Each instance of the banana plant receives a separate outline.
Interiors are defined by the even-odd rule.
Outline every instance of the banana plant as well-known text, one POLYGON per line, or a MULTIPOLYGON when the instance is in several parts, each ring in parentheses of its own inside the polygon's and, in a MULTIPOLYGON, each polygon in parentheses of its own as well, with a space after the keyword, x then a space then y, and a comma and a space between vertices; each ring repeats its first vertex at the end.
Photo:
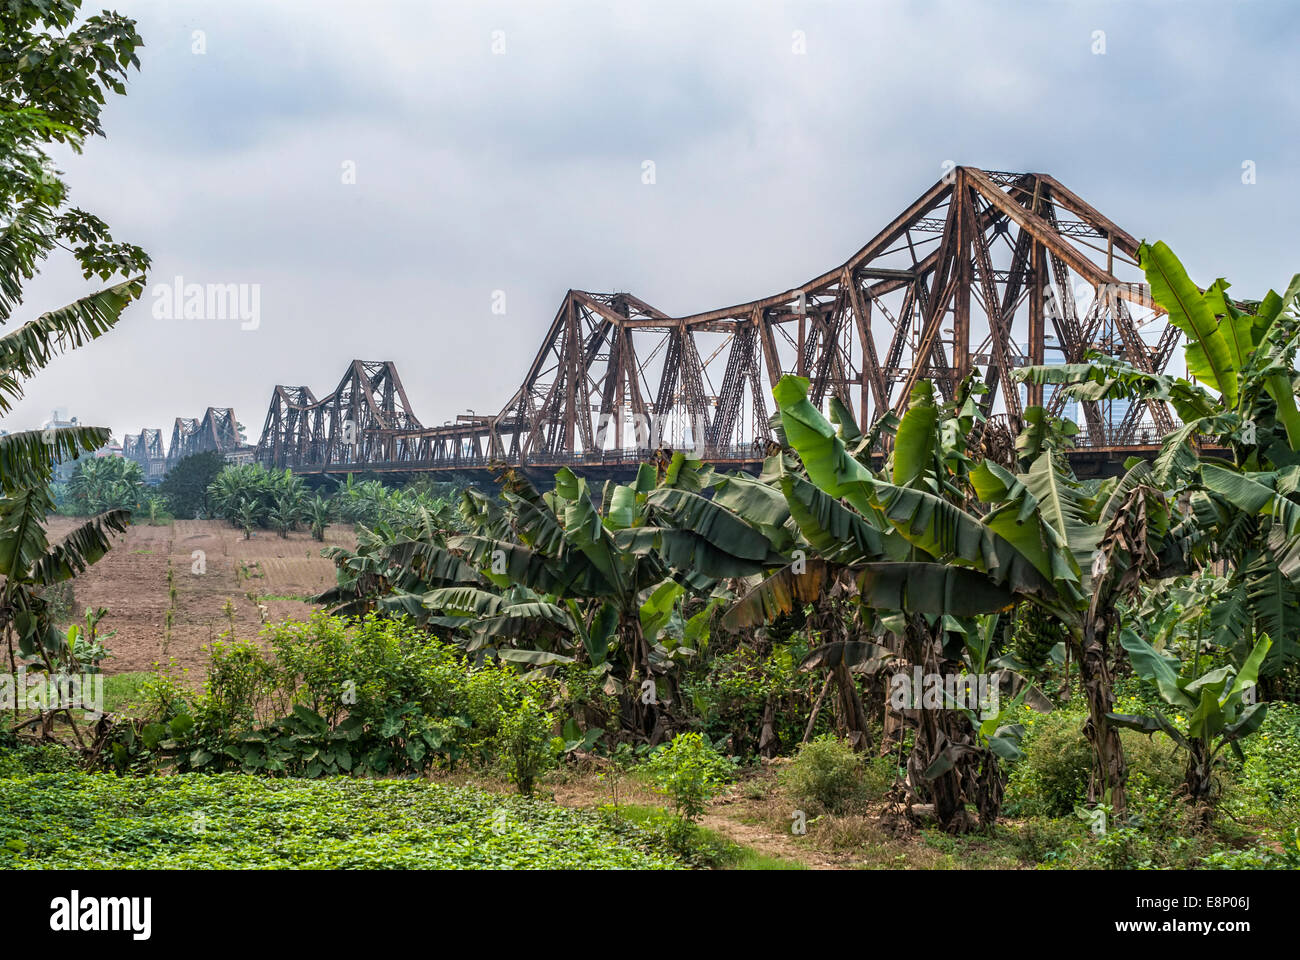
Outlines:
POLYGON ((301 514, 298 506, 290 495, 282 493, 267 513, 268 522, 281 538, 287 538, 288 532, 295 528, 301 514))
MULTIPOLYGON (((74 645, 55 623, 43 594, 44 589, 74 577, 99 560, 110 548, 113 535, 124 532, 131 516, 124 510, 109 511, 87 521, 56 542, 51 542, 43 525, 46 516, 54 507, 47 487, 33 487, 0 499, 0 633, 3 637, 11 671, 16 669, 17 657, 32 661, 49 672, 81 672, 74 645)), ((82 738, 70 710, 64 713, 78 740, 82 738)))
MULTIPOLYGON (((909 552, 896 572, 904 586, 892 593, 879 589, 887 580, 868 576, 862 583, 875 593, 862 592, 863 602, 888 611, 889 622, 909 624, 911 657, 926 658, 931 645, 923 638, 944 620, 1002 611, 1016 604, 1033 603, 1068 629, 1089 702, 1089 734, 1096 758, 1095 787, 1109 790, 1112 805, 1123 808, 1125 769, 1117 729, 1106 719, 1114 704, 1106 652, 1114 605, 1133 592, 1146 576, 1176 572, 1188 557, 1187 531, 1173 524, 1169 500, 1151 478, 1151 466, 1139 462, 1117 481, 1082 483, 1073 476, 1063 456, 1065 433, 1036 408, 1026 411, 1026 428, 1018 442, 1019 472, 987 459, 977 465, 964 449, 983 413, 977 401, 979 387, 968 382, 947 409, 941 409, 929 384, 921 382, 914 391, 885 472, 879 476, 849 452, 843 438, 806 399, 807 381, 786 377, 776 389, 786 437, 803 462, 810 482, 885 535, 881 543, 901 542, 909 552)), ((863 553, 851 562, 867 573, 896 558, 863 553)), ((805 522, 808 542, 829 545, 837 539, 805 522)))
POLYGON ((260 525, 266 514, 265 509, 261 503, 243 497, 236 506, 232 515, 232 522, 244 531, 244 539, 251 539, 253 529, 260 525))
MULTIPOLYGON (((124 93, 129 68, 140 65, 135 51, 141 42, 132 21, 108 11, 72 29, 77 3, 6 8, 5 57, 0 58, 0 83, 6 92, 0 123, 0 199, 4 224, 0 250, 0 327, 9 324, 29 299, 24 288, 51 255, 66 250, 85 279, 129 278, 8 328, 0 338, 0 419, 23 397, 25 384, 66 350, 84 348, 118 324, 126 307, 143 293, 149 256, 136 245, 114 241, 108 224, 92 213, 71 206, 67 187, 46 149, 55 142, 80 154, 88 136, 104 133, 99 118, 108 92, 124 93)), ((43 525, 54 504, 49 489, 55 466, 99 449, 110 439, 107 428, 78 426, 8 432, 0 428, 0 628, 12 670, 18 652, 52 667, 58 658, 70 657, 65 636, 55 629, 41 589, 70 578, 100 558, 109 547, 112 535, 123 530, 130 515, 118 509, 101 513, 52 544, 43 525)))
POLYGON ((1213 794, 1213 767, 1224 748, 1229 746, 1239 759, 1245 759, 1239 742, 1258 730, 1266 716, 1267 702, 1255 700, 1254 689, 1272 641, 1267 635, 1260 636, 1240 667, 1229 664, 1197 674, 1200 655, 1195 653, 1185 665, 1175 657, 1160 651, 1132 630, 1124 630, 1119 638, 1137 674, 1153 684, 1162 701, 1186 720, 1177 724, 1162 711, 1154 708, 1149 715, 1111 714, 1112 722, 1146 733, 1164 732, 1188 754, 1184 786, 1188 797, 1198 805, 1203 817, 1208 815, 1208 802, 1213 794))
POLYGON ((309 523, 312 537, 318 541, 323 541, 327 527, 334 520, 334 510, 330 501, 318 494, 307 502, 305 516, 309 523))
POLYGON ((1139 254, 1155 301, 1187 336, 1186 361, 1192 380, 1142 372, 1116 361, 1097 358, 1077 365, 1023 368, 1017 375, 1034 383, 1060 383, 1067 394, 1081 399, 1124 398, 1170 402, 1184 423, 1165 439, 1151 474, 1184 507, 1178 530, 1197 566, 1219 565, 1228 572, 1214 620, 1216 642, 1231 649, 1238 664, 1243 663, 1257 637, 1266 632, 1275 639, 1262 672, 1265 683, 1299 659, 1300 655, 1300 511, 1300 417, 1294 393, 1295 357, 1300 337, 1300 274, 1293 278, 1282 296, 1271 290, 1258 302, 1236 303, 1226 295, 1229 284, 1220 278, 1202 292, 1166 244, 1142 245, 1139 254), (1193 443, 1199 439, 1218 444, 1230 453, 1230 460, 1217 459, 1193 443))
POLYGON ((1166 438, 1156 472, 1161 481, 1185 479, 1197 462, 1192 442, 1201 437, 1220 443, 1231 452, 1234 465, 1250 471, 1300 462, 1300 415, 1294 393, 1294 363, 1300 332, 1296 308, 1300 290, 1300 274, 1295 275, 1282 296, 1270 290, 1261 301, 1237 303, 1225 294, 1230 285, 1220 278, 1202 292, 1166 244, 1141 245, 1138 252, 1155 303, 1167 313, 1170 322, 1186 334, 1185 356, 1188 372, 1195 380, 1143 371, 1123 362, 1092 354, 1085 362, 1053 366, 1029 366, 1016 371, 1018 381, 1059 385, 1066 396, 1081 400, 1124 399, 1170 403, 1184 424, 1166 438))
POLYGON ((477 616, 482 623, 468 634, 481 644, 490 637, 495 654, 522 660, 520 650, 537 650, 536 663, 560 651, 532 648, 535 638, 557 627, 568 631, 570 653, 603 675, 606 691, 620 697, 625 727, 654 741, 665 733, 669 721, 663 706, 673 701, 674 657, 691 655, 694 649, 667 631, 685 595, 708 597, 724 579, 752 575, 785 561, 762 530, 704 492, 714 480, 709 468, 678 453, 662 471, 643 464, 633 484, 606 483, 598 506, 585 480, 566 468, 557 473, 555 489, 542 494, 517 472, 504 474, 500 509, 472 497, 463 502, 465 517, 475 521, 478 529, 449 539, 447 544, 497 590, 474 592, 449 588, 430 591, 423 600, 435 618, 477 616))
MULTIPOLYGON (((730 610, 726 622, 735 626, 766 621, 838 593, 858 608, 856 632, 814 652, 805 665, 834 665, 845 669, 854 662, 879 664, 890 658, 937 675, 964 672, 971 663, 962 646, 974 617, 1006 610, 1025 595, 1055 602, 1053 539, 1043 530, 1025 524, 1019 507, 981 516, 966 509, 980 506, 973 481, 977 469, 965 445, 985 416, 978 401, 984 386, 972 377, 951 404, 940 404, 929 382, 919 382, 897 427, 890 459, 879 475, 871 467, 868 444, 844 405, 832 403, 833 425, 807 400, 808 380, 787 376, 775 388, 783 436, 800 461, 797 467, 782 461, 778 483, 801 540, 814 555, 781 569, 756 586, 730 610), (886 640, 884 646, 864 638, 863 627, 886 640)), ((914 710, 907 717, 917 728, 907 766, 913 797, 934 799, 936 815, 946 829, 962 829, 966 824, 965 804, 974 803, 985 825, 997 817, 1002 789, 994 747, 967 715, 955 710, 914 710)))
POLYGON ((1224 574, 1212 612, 1213 638, 1241 668, 1263 634, 1274 638, 1260 675, 1263 687, 1300 657, 1300 464, 1300 418, 1295 399, 1295 356, 1300 337, 1300 274, 1293 278, 1282 295, 1271 290, 1258 302, 1236 302, 1227 296, 1229 284, 1220 278, 1203 291, 1193 283, 1173 252, 1164 244, 1142 245, 1138 253, 1155 301, 1186 336, 1185 356, 1191 379, 1142 371, 1120 361, 1094 356, 1081 363, 1020 369, 1016 377, 1033 383, 1058 384, 1067 395, 1087 401, 1114 398, 1169 403, 1184 423, 1165 438, 1146 483, 1164 490, 1166 503, 1177 505, 1168 539, 1181 545, 1185 569, 1216 569, 1224 574), (1208 444, 1227 450, 1228 458, 1217 457, 1208 444))
POLYGON ((74 511, 82 515, 94 515, 110 509, 137 510, 145 500, 143 471, 138 463, 118 457, 103 457, 83 460, 78 463, 68 483, 68 496, 72 503, 74 511))
POLYGON ((441 515, 418 508, 413 522, 398 528, 381 519, 371 527, 358 524, 356 549, 334 546, 323 548, 322 555, 334 561, 337 569, 337 585, 314 599, 338 615, 358 616, 376 611, 391 616, 407 616, 421 623, 426 622, 430 612, 423 602, 424 596, 434 589, 449 586, 483 586, 489 584, 476 571, 448 549, 446 539, 449 532, 441 515))

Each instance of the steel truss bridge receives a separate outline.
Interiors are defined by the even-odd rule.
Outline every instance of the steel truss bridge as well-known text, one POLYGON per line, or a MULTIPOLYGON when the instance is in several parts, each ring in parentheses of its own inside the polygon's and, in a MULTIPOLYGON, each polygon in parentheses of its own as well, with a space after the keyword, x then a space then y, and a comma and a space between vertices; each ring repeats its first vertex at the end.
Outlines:
POLYGON ((917 380, 929 379, 946 399, 976 370, 990 389, 982 399, 993 423, 1017 432, 1025 406, 1040 404, 1081 424, 1075 467, 1086 473, 1154 449, 1176 423, 1164 403, 1086 402, 1073 406, 1051 388, 1015 384, 1012 373, 1022 365, 1079 361, 1094 348, 1151 373, 1164 371, 1179 336, 1151 300, 1136 261, 1138 241, 1051 176, 956 167, 843 263, 796 287, 745 303, 681 317, 669 316, 631 293, 567 292, 521 382, 497 414, 463 415, 441 425, 424 425, 413 411, 394 363, 353 360, 333 391, 319 399, 308 386, 275 386, 255 458, 265 466, 308 474, 445 472, 478 475, 505 464, 543 475, 568 464, 594 475, 624 473, 656 451, 688 448, 710 462, 753 468, 770 446, 771 387, 787 372, 810 378, 810 399, 824 409, 831 396, 839 397, 865 426, 887 411, 901 413, 917 380))
POLYGON ((145 428, 138 434, 127 434, 123 441, 123 456, 139 463, 144 471, 146 479, 152 482, 159 480, 181 460, 194 454, 215 451, 230 458, 243 448, 233 408, 208 407, 202 418, 175 418, 170 446, 164 452, 161 429, 145 428))

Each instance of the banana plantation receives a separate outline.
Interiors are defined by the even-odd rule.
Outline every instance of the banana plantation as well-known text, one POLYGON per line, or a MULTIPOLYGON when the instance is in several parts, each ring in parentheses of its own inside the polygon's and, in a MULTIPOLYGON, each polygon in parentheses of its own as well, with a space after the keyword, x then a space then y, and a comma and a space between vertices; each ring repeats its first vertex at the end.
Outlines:
POLYGON ((1076 399, 1158 400, 1171 404, 1183 422, 1153 461, 1136 460, 1117 478, 1078 480, 1065 460, 1075 426, 1031 407, 1012 453, 995 460, 969 442, 983 434, 982 383, 968 378, 954 402, 940 403, 930 382, 919 382, 901 419, 886 417, 865 432, 834 399, 829 420, 807 400, 808 381, 788 376, 775 388, 781 444, 758 476, 718 473, 678 453, 668 462, 642 465, 635 482, 595 488, 566 468, 545 493, 514 472, 503 475, 499 496, 466 490, 456 517, 426 512, 409 523, 360 528, 357 550, 333 549, 340 585, 319 599, 341 616, 404 618, 463 650, 473 663, 500 660, 542 677, 575 676, 602 698, 562 704, 571 731, 599 730, 598 745, 660 745, 709 723, 691 689, 722 660, 780 661, 813 678, 811 699, 773 685, 748 716, 755 729, 727 734, 760 758, 794 753, 821 721, 864 756, 897 757, 890 797, 899 817, 916 819, 916 809, 946 831, 990 830, 1005 814, 1007 774, 1026 759, 1026 717, 1081 703, 1091 760, 1080 804, 1104 805, 1115 822, 1128 822, 1130 764, 1120 732, 1131 729, 1161 742, 1183 767, 1178 793, 1196 823, 1207 824, 1274 702, 1292 704, 1297 696, 1300 554, 1300 421, 1293 390, 1300 279, 1254 303, 1232 302, 1222 281, 1201 292, 1165 244, 1143 247, 1142 262, 1157 300, 1187 337, 1189 379, 1149 374, 1100 356, 1079 364, 1022 369, 1026 382, 1056 385, 1076 399), (991 676, 999 695, 996 711, 943 702, 935 709, 892 706, 888 679, 917 670, 928 676, 991 676), (1120 688, 1138 692, 1138 708, 1120 702, 1120 688), (1210 445, 1230 451, 1228 459, 1204 454, 1210 445))

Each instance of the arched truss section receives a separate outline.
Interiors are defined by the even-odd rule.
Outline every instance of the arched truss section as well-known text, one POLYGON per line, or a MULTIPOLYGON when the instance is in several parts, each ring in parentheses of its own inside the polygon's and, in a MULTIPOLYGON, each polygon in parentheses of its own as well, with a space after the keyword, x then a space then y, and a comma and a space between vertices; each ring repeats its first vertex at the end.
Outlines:
POLYGON ((241 445, 237 422, 232 408, 222 408, 208 407, 202 418, 176 418, 165 464, 168 470, 185 457, 209 451, 216 451, 226 455, 232 454, 241 445))
POLYGON ((410 457, 409 447, 424 429, 412 410, 393 361, 352 361, 334 391, 318 400, 307 386, 276 386, 255 457, 268 468, 310 465, 327 468, 343 465, 401 461, 410 457))
POLYGON ((631 294, 568 291, 520 385, 498 414, 459 416, 455 422, 426 428, 413 416, 393 363, 353 361, 336 391, 318 402, 307 387, 276 387, 257 455, 266 466, 337 470, 341 467, 462 468, 498 463, 542 465, 617 461, 665 448, 689 448, 712 461, 754 461, 767 445, 772 386, 787 372, 810 378, 812 401, 820 406, 836 395, 867 425, 889 410, 901 413, 917 380, 930 379, 946 399, 974 371, 989 385, 985 408, 1017 430, 1025 405, 1040 404, 1080 421, 1080 445, 1108 449, 1146 445, 1175 426, 1164 403, 1090 402, 1068 407, 1061 395, 1013 382, 1017 366, 1078 361, 1093 348, 1153 373, 1165 370, 1178 336, 1153 304, 1136 262, 1137 240, 1050 176, 956 167, 847 260, 804 284, 748 303, 672 318, 631 294))
POLYGON ((156 428, 145 428, 138 434, 123 436, 122 456, 139 464, 147 480, 152 481, 160 479, 166 473, 166 458, 163 446, 161 430, 156 428))

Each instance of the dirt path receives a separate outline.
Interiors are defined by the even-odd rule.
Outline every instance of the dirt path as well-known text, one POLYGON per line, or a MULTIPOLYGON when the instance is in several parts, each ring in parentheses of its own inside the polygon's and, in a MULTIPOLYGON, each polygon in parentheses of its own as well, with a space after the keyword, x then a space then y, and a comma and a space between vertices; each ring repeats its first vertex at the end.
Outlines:
POLYGON ((702 825, 726 837, 734 843, 753 850, 762 855, 801 864, 808 869, 830 870, 850 868, 848 858, 828 854, 797 838, 793 831, 794 819, 786 829, 778 830, 771 825, 773 800, 769 799, 757 800, 727 797, 715 802, 701 820, 702 825))
MULTIPOLYGON (((787 826, 781 822, 785 812, 779 801, 772 771, 762 770, 746 777, 732 787, 727 794, 715 800, 701 819, 702 825, 735 843, 765 856, 800 864, 809 869, 848 869, 854 866, 849 856, 822 851, 792 832, 793 820, 787 826)), ((607 785, 595 779, 595 773, 553 786, 554 801, 560 805, 591 809, 611 802, 611 794, 607 785)), ((664 798, 641 785, 626 779, 619 786, 619 803, 663 807, 664 798)))

